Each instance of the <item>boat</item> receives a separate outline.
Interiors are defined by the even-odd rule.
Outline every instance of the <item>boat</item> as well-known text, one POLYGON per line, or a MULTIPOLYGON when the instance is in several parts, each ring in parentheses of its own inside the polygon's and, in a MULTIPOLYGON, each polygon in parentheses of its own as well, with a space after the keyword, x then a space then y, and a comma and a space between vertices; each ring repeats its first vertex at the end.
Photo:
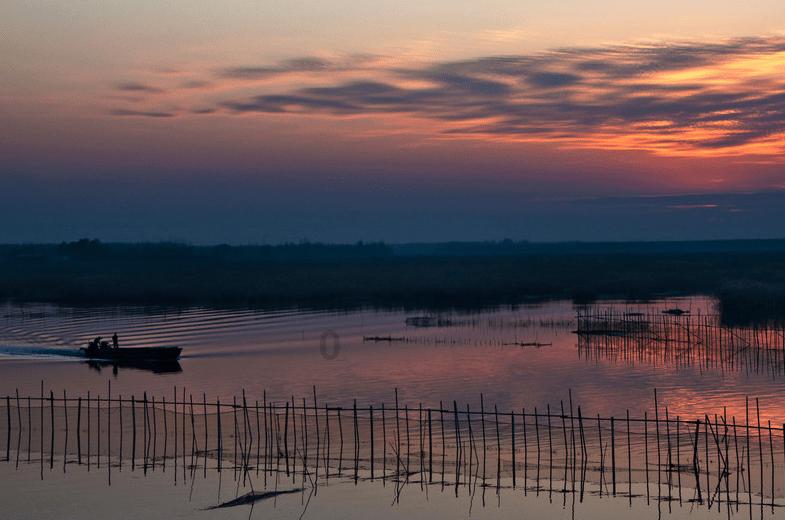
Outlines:
POLYGON ((665 314, 675 316, 682 316, 687 314, 691 314, 689 310, 685 310, 678 308, 671 308, 669 309, 663 310, 662 313, 665 314))
POLYGON ((448 319, 437 316, 415 316, 411 317, 407 317, 405 321, 407 326, 420 327, 448 327, 452 325, 452 321, 448 319))
POLYGON ((92 359, 112 361, 176 361, 181 356, 182 348, 174 346, 146 347, 122 348, 114 348, 106 346, 94 347, 96 346, 90 346, 85 348, 80 349, 88 359, 92 359))

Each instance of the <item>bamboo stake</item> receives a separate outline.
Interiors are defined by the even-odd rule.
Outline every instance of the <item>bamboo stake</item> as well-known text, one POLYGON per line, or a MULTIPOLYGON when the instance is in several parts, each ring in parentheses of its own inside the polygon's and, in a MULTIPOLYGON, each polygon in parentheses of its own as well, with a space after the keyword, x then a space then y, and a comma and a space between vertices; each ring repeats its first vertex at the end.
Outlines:
POLYGON ((375 476, 374 471, 374 459, 375 455, 374 450, 374 435, 373 412, 373 407, 371 404, 369 407, 369 415, 370 437, 370 464, 371 480, 373 481, 375 476))
POLYGON ((516 487, 516 460, 515 437, 515 413, 511 410, 510 414, 511 420, 511 444, 512 466, 512 475, 513 489, 517 488, 516 487))
MULTIPOLYGON (((135 468, 136 452, 136 417, 135 398, 132 393, 131 400, 132 422, 132 458, 131 456, 132 464, 132 472, 135 468)), ((88 412, 88 419, 89 417, 89 410, 88 412)), ((89 431, 89 425, 88 428, 89 431)))

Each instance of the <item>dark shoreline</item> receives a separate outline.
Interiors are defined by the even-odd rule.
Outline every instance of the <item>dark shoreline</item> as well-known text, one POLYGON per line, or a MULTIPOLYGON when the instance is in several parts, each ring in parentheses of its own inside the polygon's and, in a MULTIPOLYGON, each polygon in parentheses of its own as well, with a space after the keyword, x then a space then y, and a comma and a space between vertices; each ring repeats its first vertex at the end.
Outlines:
POLYGON ((276 246, 194 246, 167 243, 147 244, 106 244, 91 240, 57 245, 0 245, 0 299, 15 302, 46 302, 77 305, 111 304, 288 306, 345 308, 374 307, 467 309, 559 299, 589 302, 604 298, 645 300, 665 296, 705 294, 717 297, 725 314, 740 322, 751 319, 778 320, 785 315, 785 240, 758 241, 536 244, 515 242, 388 245, 378 243, 346 245, 297 244, 276 246))

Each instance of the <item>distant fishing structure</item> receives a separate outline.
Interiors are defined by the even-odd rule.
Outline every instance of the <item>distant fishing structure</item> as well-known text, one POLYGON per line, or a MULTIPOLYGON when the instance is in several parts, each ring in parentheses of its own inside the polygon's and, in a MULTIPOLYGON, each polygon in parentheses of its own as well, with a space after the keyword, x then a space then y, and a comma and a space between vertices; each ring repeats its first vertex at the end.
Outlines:
POLYGON ((785 327, 769 324, 765 326, 732 327, 723 325, 716 314, 694 314, 678 309, 671 309, 657 313, 625 312, 615 308, 591 309, 577 314, 578 354, 589 359, 672 366, 678 368, 695 367, 702 370, 741 371, 779 376, 785 375, 785 327))
POLYGON ((110 486, 113 471, 171 472, 174 482, 192 480, 208 472, 229 473, 236 482, 251 486, 253 496, 238 497, 228 505, 253 503, 291 481, 292 492, 331 480, 390 484, 397 502, 406 486, 463 494, 516 492, 583 501, 587 494, 674 507, 702 507, 730 512, 748 508, 750 516, 778 511, 785 505, 785 426, 761 422, 759 401, 746 398, 743 417, 720 415, 687 418, 673 415, 654 390, 654 409, 635 415, 603 417, 584 410, 571 396, 553 406, 500 410, 480 397, 479 410, 453 402, 431 407, 400 402, 396 388, 393 402, 337 407, 319 399, 315 388, 308 398, 269 399, 265 391, 258 399, 243 393, 229 402, 190 394, 174 387, 171 396, 112 395, 110 380, 106 395, 71 396, 41 389, 39 396, 6 395, 0 408, 5 419, 0 432, 5 439, 5 464, 39 464, 41 478, 57 467, 66 472, 74 466, 105 471, 110 486))

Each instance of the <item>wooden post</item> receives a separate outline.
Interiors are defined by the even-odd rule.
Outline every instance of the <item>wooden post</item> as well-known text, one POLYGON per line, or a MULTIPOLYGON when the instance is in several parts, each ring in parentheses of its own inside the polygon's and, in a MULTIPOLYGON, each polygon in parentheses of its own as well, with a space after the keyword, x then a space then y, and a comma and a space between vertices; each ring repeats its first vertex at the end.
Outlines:
MULTIPOLYGON (((259 475, 259 470, 261 462, 262 440, 262 424, 259 418, 259 401, 254 401, 254 410, 256 413, 256 474, 259 475)), ((294 413, 294 401, 292 401, 292 413, 294 413)), ((294 436, 295 442, 297 439, 297 432, 294 436)), ((297 453, 297 447, 295 446, 294 452, 297 453)))
POLYGON ((460 440, 459 419, 457 409, 457 403, 455 400, 453 403, 454 416, 454 420, 456 452, 455 456, 456 464, 456 476, 455 489, 457 494, 458 487, 460 482, 460 440))
POLYGON ((612 490, 614 497, 616 494, 616 462, 615 439, 615 420, 613 416, 611 416, 611 445, 612 467, 612 490))
MULTIPOLYGON (((281 436, 280 421, 280 417, 278 413, 278 405, 274 405, 274 411, 275 409, 274 420, 275 424, 274 428, 276 443, 276 466, 275 471, 279 473, 280 467, 280 461, 282 453, 281 444, 281 436)), ((318 462, 318 453, 317 455, 317 464, 318 462)))
POLYGON ((429 483, 433 483, 433 449, 432 440, 433 442, 432 433, 432 411, 429 406, 427 413, 428 419, 428 439, 429 462, 429 483))
POLYGON ((649 471, 648 436, 648 417, 647 412, 644 412, 644 441, 645 463, 646 486, 647 502, 648 504, 650 494, 649 479, 649 471))
POLYGON ((373 481, 375 476, 374 473, 374 458, 375 454, 374 449, 374 435, 373 412, 373 407, 371 404, 369 407, 369 414, 370 436, 370 462, 371 480, 373 481))
MULTIPOLYGON (((123 396, 121 393, 117 400, 118 408, 119 408, 120 422, 120 471, 123 471, 123 396)), ((164 435, 164 466, 166 463, 166 435, 164 435)), ((164 399, 164 428, 166 425, 166 399, 164 399)))
MULTIPOLYGON (((133 394, 131 397, 132 425, 132 472, 135 468, 136 450, 136 421, 135 398, 133 394)), ((89 418, 89 411, 88 416, 89 418)))
POLYGON ((482 477, 483 487, 486 480, 486 453, 487 455, 486 438, 485 422, 484 413, 484 397, 482 393, 480 394, 481 416, 482 442, 483 456, 482 477))
MULTIPOLYGON (((297 439, 296 416, 296 408, 294 396, 292 394, 291 399, 292 420, 293 436, 293 451, 292 474, 293 484, 295 480, 295 476, 297 460, 296 453, 297 455, 297 439)), ((328 474, 329 477, 329 471, 328 474)))
MULTIPOLYGON (((383 487, 386 480, 386 447, 387 443, 386 438, 386 421, 385 406, 383 401, 381 405, 382 422, 383 446, 383 474, 382 472, 383 487)), ((785 432, 785 426, 784 429, 785 432)))
POLYGON ((178 433, 177 406, 177 394, 176 385, 173 388, 173 414, 174 436, 174 449, 173 454, 175 478, 175 483, 177 480, 178 449, 179 436, 178 433))
POLYGON ((656 434, 657 456, 657 466, 658 486, 661 482, 661 464, 660 441, 660 429, 658 411, 658 401, 657 390, 655 387, 654 391, 655 409, 655 422, 656 434))
POLYGON ((676 463, 678 483, 679 499, 680 505, 682 502, 682 493, 681 474, 680 451, 681 451, 680 444, 680 416, 677 416, 676 421, 676 463))
POLYGON ((473 453, 476 457, 476 449, 474 441, 474 437, 473 433, 471 412, 469 403, 467 403, 466 408, 466 414, 468 430, 469 441, 468 470, 468 476, 466 480, 467 486, 471 482, 472 474, 472 457, 473 453))
MULTIPOLYGON (((329 408, 326 402, 324 406, 325 414, 326 433, 325 444, 325 458, 324 462, 325 466, 325 474, 327 479, 329 480, 330 473, 329 469, 330 461, 331 442, 330 429, 330 423, 329 408)), ((292 414, 293 425, 294 427, 294 419, 295 413, 292 414)))
POLYGON ((443 403, 441 400, 439 404, 440 416, 440 425, 442 445, 441 478, 441 484, 443 489, 445 482, 445 475, 446 453, 446 436, 444 422, 444 408, 443 403))
MULTIPOLYGON (((18 427, 17 443, 16 466, 18 469, 21 449, 22 421, 20 398, 18 388, 15 390, 16 398, 17 417, 18 427)), ((65 470, 65 464, 67 457, 67 448, 68 426, 66 406, 66 402, 65 389, 64 391, 64 406, 66 430, 66 448, 64 451, 64 472, 65 470)), ((10 432, 10 425, 9 430, 10 432)))
POLYGON ((551 413, 550 406, 548 402, 546 410, 547 412, 548 437, 549 459, 549 493, 553 492, 553 453, 552 436, 551 413))
POLYGON ((698 497, 698 502, 702 504, 702 498, 700 480, 700 474, 698 458, 699 449, 698 447, 700 436, 700 420, 696 420, 695 440, 693 447, 693 469, 695 478, 698 497))
POLYGON ((397 443, 396 456, 396 478, 399 478, 400 474, 401 445, 400 426, 399 412, 398 391, 395 387, 395 406, 396 428, 397 443))
POLYGON ((100 394, 98 394, 96 399, 97 405, 96 407, 97 413, 96 412, 97 418, 97 465, 100 470, 101 458, 101 420, 100 407, 101 401, 100 394))
MULTIPOLYGON (((108 380, 107 395, 107 469, 109 477, 109 485, 111 485, 111 417, 111 380, 108 380)), ((66 426, 67 424, 67 418, 66 420, 66 426)))
POLYGON ((406 458, 406 465, 405 463, 407 482, 409 476, 411 444, 410 439, 409 416, 408 408, 408 404, 405 404, 404 407, 405 416, 406 436, 407 449, 406 458))
MULTIPOLYGON (((152 443, 152 448, 151 467, 154 472, 157 460, 157 418, 156 401, 155 397, 152 393, 150 399, 148 406, 149 412, 146 412, 146 419, 149 424, 148 431, 148 444, 152 443)), ((149 453, 149 448, 147 450, 149 453)))
POLYGON ((221 412, 221 406, 220 399, 217 398, 216 403, 216 417, 217 439, 216 443, 217 457, 217 465, 218 471, 220 474, 222 467, 222 435, 221 412))
MULTIPOLYGON (((304 450, 303 465, 304 466, 303 470, 305 474, 307 464, 308 446, 308 421, 306 405, 305 398, 302 398, 303 424, 304 424, 303 429, 304 440, 303 441, 304 450)), ((341 439, 341 445, 343 442, 341 439)), ((341 453, 342 451, 342 445, 341 447, 341 453)))
POLYGON ((312 388, 313 395, 315 423, 317 444, 316 447, 316 455, 315 459, 316 461, 315 476, 318 480, 320 445, 321 445, 318 408, 316 392, 316 388, 314 384, 312 388))
POLYGON ((359 442, 358 425, 357 402, 355 398, 353 401, 353 422, 354 456, 354 478, 356 484, 358 480, 359 458, 359 442))
POLYGON ((40 434, 39 438, 40 444, 40 451, 41 455, 40 464, 40 472, 41 478, 43 481, 43 471, 44 449, 43 439, 44 437, 44 383, 42 379, 40 390, 40 434))
MULTIPOLYGON (((65 429, 64 449, 63 466, 63 472, 66 473, 66 467, 68 455, 68 444, 69 430, 68 423, 67 400, 67 394, 64 388, 63 393, 63 406, 65 429)), ((21 412, 19 409, 19 402, 18 389, 17 391, 17 406, 20 429, 21 429, 21 412)), ((17 462, 19 455, 17 452, 17 462)))
POLYGON ((342 471, 343 449, 344 445, 344 441, 342 423, 342 408, 338 406, 337 411, 338 415, 339 435, 339 461, 338 470, 339 476, 342 471))
POLYGON ((54 401, 53 392, 54 391, 50 390, 50 395, 49 399, 50 403, 50 421, 51 425, 50 432, 50 470, 53 469, 53 459, 54 445, 55 429, 54 406, 54 401))
POLYGON ((182 417, 181 440, 183 460, 182 468, 183 472, 183 476, 184 482, 186 479, 187 471, 187 465, 185 462, 186 434, 186 390, 184 386, 182 389, 182 417))
POLYGON ((290 402, 286 401, 285 408, 285 414, 284 437, 284 441, 285 463, 286 472, 287 478, 290 474, 289 461, 288 435, 289 411, 289 403, 290 402))
POLYGON ((578 406, 577 412, 578 412, 579 435, 582 457, 581 456, 582 461, 581 464, 583 468, 588 458, 588 451, 586 443, 585 432, 583 425, 583 420, 581 406, 578 406))
POLYGON ((206 478, 207 474, 207 460, 209 449, 208 418, 206 397, 206 393, 203 392, 203 408, 204 430, 204 459, 203 478, 206 478))
POLYGON ((496 484, 497 494, 499 493, 500 485, 501 461, 501 453, 500 436, 497 405, 494 405, 494 416, 496 429, 497 451, 497 473, 496 484))
POLYGON ((627 437, 628 459, 628 488, 630 504, 632 500, 632 472, 631 449, 631 435, 630 418, 629 411, 627 408, 626 413, 626 423, 627 437))
POLYGON ((574 482, 576 463, 576 455, 577 451, 576 448, 575 431, 574 422, 573 403, 571 389, 568 389, 569 403, 570 427, 572 451, 573 478, 573 482, 574 482))
POLYGON ((10 397, 6 395, 6 404, 7 412, 6 416, 7 420, 7 437, 6 461, 10 461, 10 456, 11 434, 11 420, 10 401, 10 397))
POLYGON ((537 407, 534 408, 535 431, 536 435, 537 453, 537 463, 536 465, 539 470, 541 459, 541 450, 540 441, 539 424, 539 420, 537 407))
POLYGON ((419 403, 418 408, 418 436, 419 444, 418 442, 419 451, 418 455, 421 490, 423 488, 424 472, 424 452, 423 429, 423 416, 422 403, 419 403))
MULTIPOLYGON (((161 400, 162 404, 162 411, 164 431, 164 437, 163 441, 164 451, 162 459, 162 466, 164 473, 166 468, 166 461, 168 453, 168 420, 167 416, 168 410, 165 396, 162 396, 161 400)), ((123 402, 120 400, 120 404, 123 402)), ((121 421, 122 419, 122 413, 121 415, 121 421)))
MULTIPOLYGON (((243 431, 244 429, 243 440, 243 485, 246 481, 246 478, 250 479, 249 474, 248 476, 251 449, 253 442, 246 393, 243 387, 242 392, 243 431)), ((288 467, 288 453, 286 461, 288 467)), ((287 409, 288 407, 288 400, 287 402, 287 409)))
POLYGON ((32 409, 31 400, 30 396, 27 397, 28 421, 28 431, 27 448, 28 446, 27 453, 27 462, 29 463, 31 460, 31 454, 32 432, 32 409))
POLYGON ((750 442, 750 431, 749 408, 749 398, 747 397, 745 401, 746 429, 746 440, 747 462, 747 479, 748 499, 751 508, 752 501, 751 478, 751 465, 750 442))
POLYGON ((266 389, 263 392, 263 409, 262 407, 264 422, 264 444, 265 464, 263 470, 265 477, 265 483, 266 485, 267 467, 269 450, 268 445, 269 445, 268 426, 268 417, 266 395, 266 389))
POLYGON ((510 413, 511 421, 511 443, 512 465, 512 471, 513 489, 517 488, 516 487, 516 460, 515 437, 515 414, 512 409, 510 413))
MULTIPOLYGON (((733 416, 732 420, 733 424, 734 440, 735 453, 736 461, 736 502, 738 505, 739 499, 740 480, 741 464, 738 447, 737 430, 735 416, 733 416)), ((785 426, 784 424, 783 432, 785 433, 785 426)))
POLYGON ((605 475, 604 477, 605 467, 605 455, 603 441, 602 437, 601 420, 600 414, 598 412, 597 416, 597 420, 598 440, 599 444, 600 464, 599 490, 600 496, 602 496, 603 490, 603 485, 605 481, 605 475))
POLYGON ((195 420, 193 402, 193 398, 192 394, 189 394, 189 411, 191 430, 191 464, 194 468, 194 460, 195 456, 198 451, 198 447, 196 434, 195 427, 195 420))
POLYGON ((149 447, 149 416, 147 395, 145 391, 143 394, 142 410, 143 438, 143 442, 142 446, 143 450, 143 469, 146 475, 147 468, 149 447))
POLYGON ((763 499, 764 495, 763 488, 764 483, 763 476, 763 469, 762 434, 760 417, 759 400, 760 399, 756 398, 756 405, 757 425, 759 441, 759 454, 760 476, 760 484, 761 506, 761 510, 763 510, 763 499))
POLYGON ((524 490, 524 494, 527 495, 528 475, 528 444, 526 422, 526 413, 525 408, 522 408, 522 421, 523 429, 524 451, 524 484, 523 488, 524 490))
POLYGON ((236 396, 233 396, 232 413, 233 411, 233 472, 235 479, 237 476, 237 455, 239 439, 239 432, 237 420, 237 405, 236 396))

